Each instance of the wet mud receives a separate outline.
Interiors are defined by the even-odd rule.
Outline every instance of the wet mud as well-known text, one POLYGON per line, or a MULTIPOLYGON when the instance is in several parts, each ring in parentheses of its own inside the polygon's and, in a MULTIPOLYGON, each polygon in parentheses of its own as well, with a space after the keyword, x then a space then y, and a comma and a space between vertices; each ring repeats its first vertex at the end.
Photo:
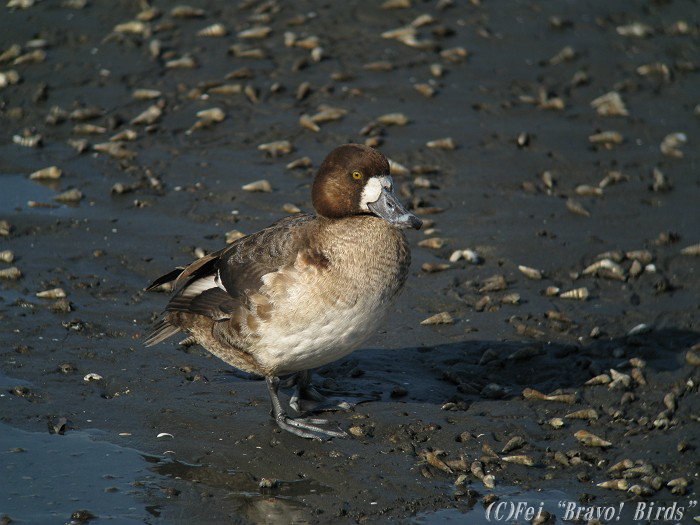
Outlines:
POLYGON ((674 522, 690 523, 700 512, 689 503, 698 499, 700 308, 699 48, 700 12, 691 1, 624 2, 389 1, 385 2, 193 2, 184 10, 171 3, 12 0, 0 8, 0 436, 3 470, 0 509, 4 522, 285 523, 483 523, 491 503, 525 501, 552 514, 549 523, 563 523, 561 500, 588 507, 621 509, 620 523, 630 523, 639 504, 684 507, 674 522), (409 233, 414 259, 406 289, 380 332, 357 352, 316 372, 316 383, 325 388, 373 395, 377 399, 327 417, 353 437, 318 443, 282 433, 271 423, 265 383, 230 369, 198 347, 169 343, 146 349, 141 344, 168 295, 143 291, 152 278, 298 209, 310 211, 310 184, 323 156, 337 144, 351 141, 373 144, 389 157, 401 198, 428 223, 421 232, 409 233))

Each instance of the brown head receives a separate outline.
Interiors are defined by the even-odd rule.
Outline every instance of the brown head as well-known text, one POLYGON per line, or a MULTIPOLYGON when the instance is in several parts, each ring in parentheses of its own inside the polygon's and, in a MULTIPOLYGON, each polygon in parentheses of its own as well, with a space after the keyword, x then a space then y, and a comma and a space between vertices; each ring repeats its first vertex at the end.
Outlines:
POLYGON ((345 144, 334 149, 325 159, 321 165, 314 181, 312 191, 312 203, 319 216, 335 219, 357 215, 375 215, 398 227, 409 227, 420 228, 421 221, 402 206, 393 194, 393 187, 388 160, 378 150, 359 144, 345 144))

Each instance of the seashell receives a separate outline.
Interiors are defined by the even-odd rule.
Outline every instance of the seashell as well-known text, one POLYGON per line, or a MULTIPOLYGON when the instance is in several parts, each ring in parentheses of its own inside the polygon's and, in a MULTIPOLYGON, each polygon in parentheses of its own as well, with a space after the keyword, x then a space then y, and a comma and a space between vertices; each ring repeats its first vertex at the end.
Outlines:
POLYGON ((65 291, 61 288, 55 288, 35 293, 38 298, 54 299, 59 299, 67 297, 65 291))
POLYGON ((311 93, 312 89, 310 83, 305 81, 300 84, 297 88, 295 96, 296 100, 300 101, 307 97, 311 93))
POLYGON ((623 479, 614 479, 616 480, 611 480, 603 482, 597 484, 598 487, 609 489, 627 491, 629 486, 627 480, 623 479))
POLYGON ((172 8, 170 12, 170 16, 174 18, 197 18, 205 16, 205 12, 203 9, 195 8, 191 6, 187 5, 179 5, 172 8))
POLYGON ((75 203, 80 201, 84 197, 81 191, 77 189, 71 189, 53 197, 53 200, 64 203, 75 203))
POLYGON ((411 8, 411 0, 387 0, 381 4, 381 9, 388 9, 411 8))
POLYGON ((633 368, 630 373, 630 375, 635 382, 640 385, 643 386, 647 384, 646 380, 640 368, 633 368))
POLYGON ((490 474, 483 476, 482 482, 487 489, 494 489, 495 487, 495 476, 491 474, 490 474))
MULTIPOLYGON (((691 366, 700 366, 700 346, 696 345, 687 351, 685 355, 685 359, 687 364, 691 366)), ((10 260, 5 262, 11 262, 10 260)))
POLYGON ((390 172, 392 176, 403 176, 407 175, 411 172, 407 167, 400 163, 389 158, 388 160, 390 168, 390 172))
POLYGON ((653 256, 651 252, 647 250, 633 250, 625 252, 625 258, 632 260, 638 260, 640 263, 645 265, 651 263, 653 260, 653 256))
POLYGON ((515 436, 509 440, 504 446, 501 452, 502 454, 506 454, 512 451, 522 447, 527 442, 520 436, 515 436))
POLYGON ((302 127, 310 130, 314 132, 319 132, 321 128, 317 125, 309 115, 304 114, 299 117, 299 123, 302 127))
POLYGON ((473 461, 470 466, 470 471, 474 477, 478 478, 476 479, 482 480, 485 476, 483 468, 483 464, 479 461, 473 461))
POLYGON ((314 63, 318 63, 326 57, 326 56, 325 52, 323 48, 319 46, 317 46, 312 49, 310 54, 311 58, 314 63))
POLYGON ((294 47, 294 46, 296 42, 297 36, 294 32, 288 31, 286 31, 283 35, 284 46, 289 48, 294 47))
POLYGON ((499 274, 497 274, 484 279, 482 286, 478 289, 480 293, 483 293, 503 290, 507 288, 507 282, 504 276, 499 274))
POLYGON ((89 373, 85 375, 83 379, 85 382, 96 381, 102 380, 103 378, 100 374, 96 373, 89 373))
POLYGON ((13 143, 23 147, 32 147, 30 148, 40 147, 42 143, 43 137, 41 134, 36 134, 32 135, 13 135, 13 143))
POLYGON ((595 99, 591 103, 591 107, 595 108, 599 116, 627 116, 628 112, 620 94, 615 91, 611 91, 595 99))
POLYGON ((249 48, 244 46, 240 44, 234 44, 229 48, 229 52, 238 58, 263 59, 267 56, 265 52, 262 48, 249 48))
POLYGON ((669 68, 666 64, 659 62, 654 62, 656 63, 647 64, 637 67, 636 72, 641 76, 652 76, 650 75, 661 76, 667 83, 671 77, 669 68))
POLYGON ((445 49, 440 52, 440 56, 445 60, 452 63, 459 63, 463 61, 467 58, 468 54, 467 50, 462 47, 456 47, 452 48, 445 49))
POLYGON ((564 402, 562 403, 572 404, 576 402, 576 394, 560 394, 546 395, 539 391, 531 388, 525 388, 522 393, 524 399, 539 400, 558 402, 564 402))
POLYGON ((148 46, 149 54, 153 60, 157 58, 161 55, 161 49, 162 47, 160 39, 153 39, 149 41, 148 46))
POLYGON ((9 70, 4 72, 0 72, 0 89, 10 85, 18 84, 21 78, 18 72, 14 70, 9 70))
POLYGON ((582 272, 583 275, 597 274, 606 277, 611 277, 620 280, 624 280, 624 269, 618 264, 610 259, 604 258, 593 263, 585 268, 582 272))
POLYGON ((669 481, 667 484, 668 487, 671 487, 671 493, 678 495, 685 495, 688 484, 688 482, 684 477, 680 477, 669 481))
POLYGON ((150 25, 144 21, 138 20, 134 20, 127 22, 118 24, 113 28, 113 32, 117 33, 126 34, 137 34, 146 37, 150 36, 151 30, 150 25))
POLYGON ((293 214, 300 213, 301 209, 297 206, 291 203, 287 203, 283 204, 282 209, 285 213, 293 214))
POLYGON ((624 139, 621 133, 617 131, 604 131, 589 136, 589 141, 594 144, 603 144, 609 146, 615 144, 621 144, 624 140, 624 139))
POLYGON ((553 297, 558 296, 560 292, 560 288, 555 286, 548 286, 545 290, 545 295, 549 297, 553 297))
POLYGON ((424 96, 428 98, 433 97, 435 93, 435 89, 431 85, 427 83, 414 83, 414 88, 419 93, 424 96))
POLYGON ((292 151, 293 148, 291 143, 285 139, 280 141, 275 141, 267 143, 259 144, 257 147, 258 150, 264 151, 273 157, 276 157, 288 154, 292 151))
POLYGON ((663 154, 671 157, 680 158, 684 156, 683 152, 679 148, 687 142, 687 137, 685 133, 676 132, 666 135, 660 145, 660 149, 663 154))
POLYGON ((13 44, 0 54, 0 63, 6 62, 14 59, 21 54, 22 48, 19 44, 13 44))
POLYGON ((243 88, 243 92, 248 99, 251 103, 256 104, 258 101, 258 96, 256 88, 250 84, 248 84, 243 88))
POLYGON ((227 33, 227 29, 223 24, 219 23, 214 23, 199 30, 195 35, 202 37, 224 37, 227 33))
POLYGON ((630 469, 630 468, 634 467, 634 462, 629 459, 624 459, 611 466, 607 471, 609 474, 624 470, 630 469))
POLYGON ((319 112, 311 116, 312 121, 315 123, 320 123, 330 121, 338 120, 342 118, 347 114, 347 110, 340 108, 324 105, 318 107, 319 112))
POLYGON ((79 154, 80 154, 88 150, 90 146, 89 142, 85 139, 68 139, 67 143, 79 154))
POLYGON ((593 196, 599 197, 603 195, 603 191, 600 187, 583 184, 579 185, 575 188, 575 193, 580 196, 588 197, 593 196))
POLYGON ((138 136, 136 131, 130 129, 126 129, 114 135, 108 139, 112 142, 131 141, 137 140, 138 136))
POLYGON ((452 474, 453 472, 451 468, 447 465, 433 452, 426 450, 421 450, 418 455, 426 461, 430 465, 442 471, 452 474))
POLYGON ((670 392, 665 395, 663 399, 664 406, 671 412, 675 412, 677 408, 676 396, 674 393, 670 392))
POLYGON ((194 57, 188 54, 186 54, 179 58, 169 60, 165 62, 165 67, 168 69, 193 69, 198 67, 198 63, 194 57))
POLYGON ((313 35, 302 39, 295 40, 295 46, 298 47, 309 50, 311 50, 319 46, 321 40, 317 36, 313 35))
POLYGON ((654 491, 648 487, 643 486, 636 484, 629 487, 627 491, 635 494, 639 496, 647 497, 653 495, 654 491))
POLYGON ((621 373, 614 369, 610 369, 611 381, 608 386, 610 390, 619 387, 626 388, 630 385, 631 381, 631 376, 621 373))
POLYGON ((586 446, 595 447, 599 447, 603 448, 607 447, 612 446, 612 443, 601 438, 585 430, 579 430, 573 435, 576 439, 586 446))
POLYGON ((419 241, 418 246, 433 249, 438 249, 442 248, 445 244, 445 239, 438 237, 433 237, 419 241))
POLYGON ((131 124, 136 125, 149 125, 154 123, 161 117, 163 113, 163 109, 158 105, 154 104, 138 115, 131 120, 131 124))
POLYGON ((237 230, 231 230, 225 234, 225 243, 230 244, 241 238, 245 237, 247 235, 237 230))
POLYGON ((565 418, 574 419, 595 420, 599 418, 597 411, 594 409, 590 408, 588 409, 584 409, 576 411, 569 413, 564 416, 565 418))
POLYGON ((563 419, 559 417, 555 417, 548 420, 548 424, 552 427, 556 429, 561 428, 565 423, 563 419))
POLYGON ((534 466, 535 462, 530 456, 524 455, 513 455, 501 457, 501 460, 505 462, 510 463, 518 464, 528 466, 534 466))
POLYGON ((32 172, 28 177, 33 180, 54 180, 59 179, 62 175, 62 170, 55 166, 52 166, 32 172))
POLYGON ((363 65, 363 69, 368 71, 383 72, 387 72, 393 70, 394 66, 391 62, 385 61, 379 61, 375 62, 368 63, 363 65))
POLYGON ((255 192, 272 192, 272 188, 269 182, 265 178, 260 180, 256 181, 246 184, 241 187, 244 191, 255 192))
POLYGON ((47 54, 44 50, 40 49, 36 49, 34 50, 19 56, 13 60, 13 65, 19 65, 31 63, 38 63, 43 62, 46 58, 47 54))
POLYGON ((454 318, 448 312, 444 311, 429 317, 423 320, 420 324, 423 325, 451 324, 455 323, 454 322, 454 318))
POLYGON ((6 220, 2 219, 0 219, 0 236, 9 236, 13 228, 11 224, 6 220))
POLYGON ((652 171, 653 182, 652 185, 652 190, 655 192, 665 192, 671 190, 672 186, 667 177, 659 169, 655 167, 652 171))
POLYGON ((443 138, 429 141, 426 144, 427 147, 433 149, 454 150, 456 147, 452 138, 450 137, 443 138))
POLYGON ((429 68, 431 75, 437 78, 441 77, 445 74, 445 70, 442 64, 436 63, 432 63, 429 68))
POLYGON ((10 250, 3 250, 1 251, 0 252, 0 261, 7 263, 9 263, 13 262, 14 258, 14 253, 10 250))
POLYGON ((107 129, 103 126, 99 126, 89 123, 79 123, 74 126, 72 132, 76 134, 102 134, 106 133, 107 129))
POLYGON ((13 266, 13 267, 6 268, 0 269, 0 279, 13 280, 18 280, 22 276, 21 272, 18 268, 13 266))
POLYGON ((308 168, 312 166, 312 160, 308 157, 302 157, 293 161, 292 161, 286 165, 286 168, 289 169, 308 168))
POLYGON ((135 89, 132 93, 132 98, 139 100, 147 100, 159 98, 162 94, 161 90, 150 89, 146 89, 140 88, 142 89, 135 89))
POLYGON ((243 90, 241 84, 220 84, 222 85, 212 87, 208 91, 208 93, 213 94, 229 95, 234 94, 240 94, 243 90))
POLYGON ((534 280, 542 280, 542 272, 534 268, 523 265, 519 265, 518 270, 522 273, 528 278, 534 280))
POLYGON ((572 198, 568 198, 566 202, 566 206, 569 211, 577 215, 586 217, 590 217, 590 212, 584 208, 584 206, 579 202, 572 198))
POLYGON ((436 187, 430 179, 426 177, 421 176, 414 178, 413 185, 417 188, 426 188, 424 189, 436 188, 436 187))
POLYGON ((449 269, 451 265, 444 263, 423 263, 421 267, 422 271, 429 273, 435 273, 443 271, 449 269))
POLYGON ((226 116, 225 112, 221 109, 217 107, 207 109, 196 112, 196 116, 199 118, 211 122, 220 122, 224 120, 226 116))
POLYGON ((601 181, 599 184, 599 187, 603 188, 628 180, 628 177, 624 175, 618 171, 610 171, 601 181))
POLYGON ((407 124, 410 120, 402 113, 390 113, 380 116, 375 119, 377 123, 384 125, 393 125, 402 126, 407 124))
POLYGON ((509 304, 516 305, 520 303, 520 294, 516 292, 515 292, 508 294, 504 295, 501 299, 501 303, 504 304, 509 304))
POLYGON ((575 59, 577 55, 576 51, 570 46, 566 46, 563 48, 548 60, 549 65, 557 65, 566 62, 571 61, 575 59))
POLYGON ((257 26, 241 31, 237 34, 238 38, 245 39, 260 39, 268 37, 272 31, 272 28, 268 26, 257 26))
POLYGON ((619 35, 627 37, 634 37, 643 38, 651 35, 655 32, 652 27, 646 24, 639 22, 633 22, 633 23, 616 27, 616 30, 619 35))
POLYGON ((107 154, 118 159, 132 159, 138 155, 134 152, 125 148, 121 142, 106 142, 104 143, 95 144, 92 148, 96 151, 107 154))
MULTIPOLYGON (((153 20, 159 17, 161 13, 157 8, 153 7, 147 7, 136 15, 136 19, 141 21, 148 22, 153 20)), ((86 5, 87 0, 65 0, 72 2, 81 2, 86 5)))
POLYGON ((595 376, 584 383, 584 385, 588 386, 597 385, 601 385, 610 383, 611 379, 608 374, 600 374, 595 376))
POLYGON ((588 299, 590 295, 588 289, 585 287, 578 288, 559 293, 559 297, 567 299, 586 300, 588 299))
POLYGON ((457 250, 452 253, 449 259, 450 262, 455 262, 461 259, 464 259, 468 262, 472 264, 478 264, 481 260, 480 256, 474 251, 469 249, 463 250, 457 250))
POLYGON ((71 120, 76 121, 82 121, 94 119, 103 116, 104 112, 101 108, 93 106, 84 107, 78 108, 70 112, 68 116, 71 120))

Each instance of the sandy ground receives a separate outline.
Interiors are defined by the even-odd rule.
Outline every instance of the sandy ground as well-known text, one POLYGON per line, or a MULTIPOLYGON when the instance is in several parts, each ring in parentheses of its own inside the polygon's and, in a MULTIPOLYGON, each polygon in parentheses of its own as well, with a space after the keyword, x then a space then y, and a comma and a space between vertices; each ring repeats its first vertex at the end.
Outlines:
POLYGON ((0 244, 14 255, 0 264, 0 449, 2 469, 0 516, 18 523, 348 523, 485 523, 489 505, 526 503, 554 514, 549 523, 588 522, 594 512, 612 508, 619 523, 658 522, 657 508, 674 506, 667 523, 690 523, 697 514, 699 423, 700 302, 699 39, 700 10, 694 1, 568 2, 406 2, 410 7, 382 8, 381 2, 192 2, 188 18, 170 12, 176 3, 156 2, 152 13, 137 1, 46 2, 0 11, 0 244), (265 384, 231 370, 197 346, 179 346, 176 341, 145 350, 140 343, 168 297, 142 291, 151 280, 200 252, 221 248, 230 231, 253 232, 286 214, 291 205, 310 210, 309 185, 324 155, 339 143, 371 141, 400 166, 393 172, 403 199, 433 224, 410 235, 414 261, 406 290, 383 329, 362 350, 317 372, 323 386, 375 394, 379 400, 327 416, 354 437, 316 444, 282 433, 269 420, 265 384), (293 151, 276 157, 258 149, 258 144, 289 140, 293 151), (198 124, 197 112, 217 107, 225 113, 223 121, 198 124), (29 179, 29 174, 53 165, 63 172, 56 180, 29 179), (245 192, 241 185, 267 178, 272 192, 245 192), (217 22, 227 28, 224 36, 197 36, 198 31, 217 22), (447 311, 451 324, 423 325, 421 320, 447 311), (38 291, 62 287, 66 299, 36 297, 38 291), (403 113, 406 124, 379 123, 379 116, 403 113), (450 137, 455 149, 430 148, 426 142, 450 137), (324 121, 322 105, 345 110, 324 121), (287 168, 290 162, 308 156, 309 167, 287 168), (136 89, 158 90, 148 99, 134 97, 136 89), (149 122, 132 121, 153 105, 149 122), (584 508, 577 517, 566 513, 568 504, 584 508), (53 199, 74 188, 70 203, 53 199), (592 377, 613 383, 584 386, 592 377), (590 104, 607 93, 607 104, 590 104))

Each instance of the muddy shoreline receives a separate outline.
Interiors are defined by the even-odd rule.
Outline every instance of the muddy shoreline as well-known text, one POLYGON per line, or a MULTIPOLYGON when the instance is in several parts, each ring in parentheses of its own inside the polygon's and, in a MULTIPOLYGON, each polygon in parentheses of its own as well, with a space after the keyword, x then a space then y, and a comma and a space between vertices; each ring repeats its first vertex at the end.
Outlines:
POLYGON ((700 14, 694 1, 630 2, 623 9, 609 2, 406 2, 410 7, 383 8, 380 2, 192 2, 190 12, 174 11, 175 3, 152 3, 153 12, 137 2, 85 3, 73 0, 0 8, 0 212, 0 251, 12 251, 1 264, 0 295, 0 452, 7 474, 0 484, 0 514, 16 522, 223 523, 485 523, 488 504, 524 502, 552 513, 557 524, 568 514, 560 502, 619 511, 620 523, 633 522, 640 504, 685 509, 667 522, 690 523, 697 514, 699 421, 700 300, 700 212, 698 76, 700 14), (282 433, 270 422, 265 384, 228 368, 199 347, 168 343, 144 350, 141 343, 168 296, 143 290, 157 275, 223 245, 229 237, 258 230, 294 209, 310 210, 309 185, 323 156, 338 143, 370 141, 397 164, 393 173, 403 199, 428 222, 427 231, 410 233, 414 261, 406 289, 382 331, 352 355, 315 373, 324 387, 375 394, 379 399, 327 417, 354 437, 317 444, 282 433), (292 151, 275 156, 257 146, 287 140, 292 151), (246 192, 240 187, 265 178, 271 192, 246 192), (29 178, 50 165, 62 170, 58 179, 29 178), (420 324, 440 311, 449 313, 449 324, 420 324), (426 143, 450 137, 454 147, 432 148, 426 143), (37 297, 36 293, 57 288, 67 296, 37 297), (225 118, 203 117, 210 108, 221 108, 225 118), (583 430, 603 441, 582 443, 583 430))

